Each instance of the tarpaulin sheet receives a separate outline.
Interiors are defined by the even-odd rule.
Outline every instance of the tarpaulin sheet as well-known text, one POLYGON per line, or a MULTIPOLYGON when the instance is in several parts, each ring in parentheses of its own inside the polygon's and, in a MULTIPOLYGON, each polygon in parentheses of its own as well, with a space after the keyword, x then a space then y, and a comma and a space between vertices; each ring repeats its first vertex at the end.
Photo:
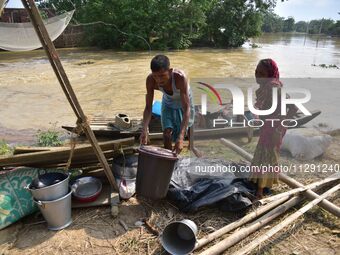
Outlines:
POLYGON ((182 158, 177 163, 173 173, 167 197, 183 212, 194 212, 205 206, 216 206, 225 211, 237 212, 245 209, 252 205, 252 201, 255 197, 255 186, 247 180, 248 175, 240 172, 240 165, 218 159, 186 158, 182 158))

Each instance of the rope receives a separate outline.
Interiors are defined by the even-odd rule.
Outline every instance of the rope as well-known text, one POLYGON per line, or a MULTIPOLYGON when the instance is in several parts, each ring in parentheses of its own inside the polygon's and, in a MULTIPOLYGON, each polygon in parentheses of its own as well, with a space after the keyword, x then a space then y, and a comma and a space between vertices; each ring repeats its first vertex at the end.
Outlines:
POLYGON ((88 126, 89 124, 88 118, 86 117, 84 122, 79 118, 76 123, 76 125, 73 129, 72 133, 71 134, 71 138, 70 147, 71 147, 69 156, 68 160, 64 169, 65 171, 69 170, 69 169, 71 165, 75 147, 77 143, 75 137, 79 135, 84 132, 85 131, 83 131, 86 125, 88 126))
POLYGON ((134 36, 144 41, 147 45, 149 49, 149 53, 152 50, 150 45, 147 41, 146 39, 141 36, 136 34, 128 33, 125 32, 120 30, 115 24, 103 22, 104 21, 100 21, 85 23, 79 23, 74 17, 73 19, 76 23, 77 24, 71 26, 75 27, 82 26, 88 26, 92 25, 101 24, 107 26, 111 26, 115 28, 118 32, 124 35, 130 36, 134 36))

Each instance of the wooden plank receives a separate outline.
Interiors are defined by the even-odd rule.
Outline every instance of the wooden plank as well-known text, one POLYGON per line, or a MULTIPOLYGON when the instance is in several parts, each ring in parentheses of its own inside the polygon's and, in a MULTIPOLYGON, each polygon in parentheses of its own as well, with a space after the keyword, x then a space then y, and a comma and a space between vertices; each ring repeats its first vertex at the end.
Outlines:
POLYGON ((17 146, 19 147, 15 147, 13 154, 15 155, 20 154, 36 152, 47 151, 52 151, 57 150, 70 148, 65 146, 61 147, 43 147, 25 146, 17 146))
MULTIPOLYGON (((0 167, 13 166, 20 166, 34 163, 53 162, 59 162, 66 159, 67 160, 70 154, 71 148, 62 148, 57 150, 51 151, 46 151, 30 153, 20 154, 2 158, 0 158, 0 167)), ((100 147, 103 151, 112 150, 118 150, 119 148, 130 147, 134 144, 134 138, 124 138, 126 139, 121 139, 113 141, 99 143, 100 147)), ((74 149, 74 153, 73 155, 75 159, 81 155, 88 155, 93 153, 92 145, 79 145, 74 149)))

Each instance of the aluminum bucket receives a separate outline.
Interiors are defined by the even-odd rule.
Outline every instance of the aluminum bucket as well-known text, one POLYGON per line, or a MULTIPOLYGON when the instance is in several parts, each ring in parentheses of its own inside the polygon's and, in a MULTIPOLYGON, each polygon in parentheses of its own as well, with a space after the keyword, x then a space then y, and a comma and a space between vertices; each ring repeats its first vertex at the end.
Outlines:
POLYGON ((71 212, 71 205, 72 191, 68 191, 70 192, 66 195, 58 199, 52 201, 48 201, 34 200, 34 201, 38 206, 46 221, 48 225, 48 229, 51 230, 59 230, 67 227, 72 223, 71 212))
POLYGON ((183 220, 170 223, 165 228, 160 237, 160 241, 163 247, 168 253, 177 255, 181 255, 190 254, 194 249, 196 245, 197 241, 196 237, 198 230, 197 225, 192 221, 187 219, 183 219, 183 220))
POLYGON ((28 185, 24 188, 30 191, 32 195, 35 200, 46 201, 50 201, 58 199, 65 196, 68 192, 69 188, 69 174, 63 174, 65 175, 65 179, 55 184, 51 185, 41 188, 32 188, 32 183, 28 185))

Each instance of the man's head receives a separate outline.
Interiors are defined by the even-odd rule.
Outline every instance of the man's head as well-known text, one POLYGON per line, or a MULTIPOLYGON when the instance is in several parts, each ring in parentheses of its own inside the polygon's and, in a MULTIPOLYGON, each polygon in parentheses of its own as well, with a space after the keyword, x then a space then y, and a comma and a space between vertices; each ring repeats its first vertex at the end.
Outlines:
POLYGON ((151 60, 151 64, 152 76, 155 80, 158 85, 163 85, 167 83, 170 78, 170 62, 168 57, 164 55, 157 55, 151 60))

